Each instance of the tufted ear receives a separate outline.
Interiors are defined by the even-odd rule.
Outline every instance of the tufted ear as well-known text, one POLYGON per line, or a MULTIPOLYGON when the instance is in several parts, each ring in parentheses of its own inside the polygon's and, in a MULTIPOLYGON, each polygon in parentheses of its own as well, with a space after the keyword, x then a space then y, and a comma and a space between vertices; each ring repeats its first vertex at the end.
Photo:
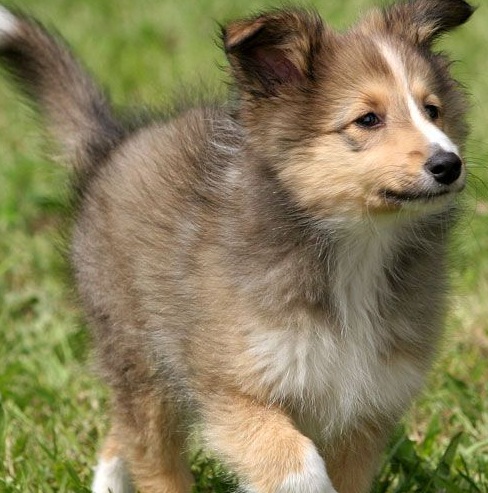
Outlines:
POLYGON ((253 18, 234 22, 223 29, 224 48, 234 76, 240 89, 255 95, 267 97, 279 94, 285 87, 302 85, 308 78, 313 78, 313 57, 321 43, 324 27, 320 18, 316 13, 302 10, 277 10, 253 18))
POLYGON ((465 23, 470 17, 475 9, 464 0, 407 0, 409 1, 395 4, 385 9, 384 14, 385 25, 388 30, 407 38, 416 44, 429 46, 442 34, 465 23))

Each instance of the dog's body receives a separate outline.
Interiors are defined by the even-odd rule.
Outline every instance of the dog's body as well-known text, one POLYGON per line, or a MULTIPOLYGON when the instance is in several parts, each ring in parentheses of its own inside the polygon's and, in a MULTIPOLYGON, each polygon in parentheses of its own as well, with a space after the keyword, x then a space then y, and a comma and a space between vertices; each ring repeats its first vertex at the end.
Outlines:
POLYGON ((206 444, 237 473, 245 490, 260 493, 366 493, 389 432, 420 389, 440 335, 444 313, 446 244, 454 216, 453 196, 463 188, 465 172, 460 156, 465 137, 465 99, 449 75, 446 58, 432 53, 431 44, 439 34, 467 21, 473 9, 462 0, 418 0, 373 12, 345 35, 328 30, 315 14, 297 10, 277 11, 230 25, 224 32, 224 44, 240 94, 233 109, 210 107, 190 110, 168 122, 155 121, 135 130, 124 126, 113 116, 107 101, 63 46, 30 19, 0 12, 0 55, 37 103, 76 170, 79 199, 72 251, 76 279, 93 334, 101 370, 114 395, 112 432, 103 448, 93 487, 96 493, 133 491, 132 482, 143 492, 189 493, 192 477, 182 455, 191 424, 199 421, 206 444))

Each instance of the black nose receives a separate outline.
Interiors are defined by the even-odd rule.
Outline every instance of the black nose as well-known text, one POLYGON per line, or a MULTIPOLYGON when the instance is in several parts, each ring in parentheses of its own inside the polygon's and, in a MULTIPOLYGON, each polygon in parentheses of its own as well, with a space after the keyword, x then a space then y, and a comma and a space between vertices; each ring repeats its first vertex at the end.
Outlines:
POLYGON ((437 182, 445 185, 449 185, 453 183, 460 177, 462 169, 462 162, 459 156, 452 152, 438 151, 429 158, 425 164, 425 167, 429 173, 433 175, 434 178, 437 182))

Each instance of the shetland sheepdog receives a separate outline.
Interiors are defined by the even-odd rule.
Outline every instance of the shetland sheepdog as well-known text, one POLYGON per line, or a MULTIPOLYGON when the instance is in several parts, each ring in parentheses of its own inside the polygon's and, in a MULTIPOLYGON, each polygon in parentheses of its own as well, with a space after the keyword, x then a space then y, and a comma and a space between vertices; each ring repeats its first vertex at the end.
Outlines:
POLYGON ((410 0, 368 12, 354 27, 339 33, 328 27, 314 11, 290 8, 274 10, 226 25, 221 34, 234 85, 230 102, 187 109, 170 120, 156 117, 137 125, 119 118, 104 95, 62 41, 28 16, 2 8, 0 12, 0 59, 35 103, 73 170, 73 186, 78 200, 70 255, 83 307, 93 332, 93 343, 101 375, 112 389, 111 430, 101 450, 92 488, 95 493, 147 492, 190 493, 193 480, 186 457, 189 436, 197 426, 204 446, 236 474, 243 491, 258 493, 367 493, 391 430, 421 388, 436 351, 446 309, 446 246, 456 215, 456 197, 465 185, 464 146, 466 99, 450 72, 450 61, 432 47, 439 36, 467 21, 474 9, 463 0, 410 0))

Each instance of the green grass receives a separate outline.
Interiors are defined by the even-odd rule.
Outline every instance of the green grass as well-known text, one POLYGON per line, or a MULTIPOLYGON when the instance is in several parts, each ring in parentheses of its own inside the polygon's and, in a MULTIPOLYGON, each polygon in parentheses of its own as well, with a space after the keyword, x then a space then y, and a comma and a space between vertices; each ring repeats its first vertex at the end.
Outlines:
MULTIPOLYGON (((86 331, 78 309, 63 254, 65 248, 61 233, 67 224, 65 209, 67 202, 66 171, 49 163, 45 155, 41 135, 31 111, 18 104, 13 89, 1 78, 0 87, 0 492, 87 492, 98 443, 107 428, 105 413, 107 392, 92 374, 86 331)), ((486 130, 488 126, 487 9, 482 5, 470 24, 442 43, 459 61, 454 70, 472 93, 470 118, 473 130, 467 153, 472 173, 466 195, 466 214, 458 230, 452 251, 454 292, 446 340, 427 388, 394 437, 375 489, 375 493, 434 492, 488 492, 488 283, 488 173, 485 167, 488 151, 486 130)), ((217 23, 269 5, 271 1, 248 0, 245 4, 223 0, 141 0, 86 0, 80 3, 67 0, 19 0, 17 4, 57 27, 120 104, 165 104, 177 93, 182 82, 198 88, 204 83, 221 94, 224 90, 222 71, 217 68, 225 62, 215 43, 217 23)), ((198 478, 198 492, 228 492, 234 483, 215 462, 198 453, 192 463, 198 478)), ((314 2, 334 26, 346 26, 370 0, 314 2)))

